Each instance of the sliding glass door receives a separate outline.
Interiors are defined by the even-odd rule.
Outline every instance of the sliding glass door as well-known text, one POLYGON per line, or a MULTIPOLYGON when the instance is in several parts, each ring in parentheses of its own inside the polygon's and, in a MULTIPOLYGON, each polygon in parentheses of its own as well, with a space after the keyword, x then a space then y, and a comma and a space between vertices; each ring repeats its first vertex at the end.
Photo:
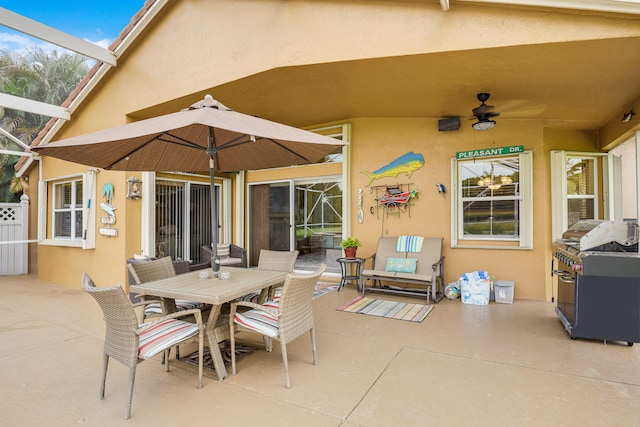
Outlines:
POLYGON ((251 265, 256 266, 258 261, 260 250, 264 249, 286 251, 291 250, 291 201, 290 181, 249 185, 249 240, 251 265))
POLYGON ((314 270, 322 263, 326 263, 329 270, 337 268, 335 260, 341 256, 340 242, 342 238, 342 183, 340 177, 331 177, 252 184, 249 185, 249 240, 251 265, 257 265, 260 249, 281 250, 298 249, 299 255, 295 268, 299 270, 314 270))
MULTIPOLYGON (((199 259, 200 255, 200 247, 211 243, 210 187, 208 184, 180 181, 158 180, 156 184, 155 219, 155 238, 156 246, 155 257, 170 256, 174 259, 190 259, 195 264, 208 261, 199 259)), ((218 210, 218 218, 221 218, 220 199, 220 189, 216 184, 216 194, 218 210)))

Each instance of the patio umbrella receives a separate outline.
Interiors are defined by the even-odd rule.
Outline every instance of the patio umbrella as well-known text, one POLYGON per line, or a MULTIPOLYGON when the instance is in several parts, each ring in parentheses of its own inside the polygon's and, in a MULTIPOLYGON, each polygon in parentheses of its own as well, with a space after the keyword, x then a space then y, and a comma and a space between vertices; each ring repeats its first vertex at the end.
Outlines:
POLYGON ((32 150, 40 154, 108 170, 135 171, 200 172, 209 170, 211 191, 212 240, 212 268, 216 274, 220 266, 216 248, 218 240, 217 214, 214 181, 214 173, 260 169, 314 163, 347 143, 335 139, 286 125, 233 111, 206 94, 204 99, 181 111, 91 133, 32 147, 32 150))

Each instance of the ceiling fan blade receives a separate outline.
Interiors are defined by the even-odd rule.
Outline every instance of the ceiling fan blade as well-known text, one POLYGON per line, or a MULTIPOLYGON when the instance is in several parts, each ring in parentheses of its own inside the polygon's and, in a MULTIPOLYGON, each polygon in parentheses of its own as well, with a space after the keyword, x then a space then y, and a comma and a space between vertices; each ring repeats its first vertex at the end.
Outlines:
POLYGON ((500 111, 504 117, 521 117, 525 118, 534 117, 542 113, 546 109, 547 105, 545 104, 532 104, 531 102, 523 100, 510 100, 512 101, 507 101, 500 106, 500 111))
POLYGON ((492 111, 495 107, 491 105, 481 104, 481 105, 473 109, 472 112, 473 115, 477 115, 486 114, 492 111))
POLYGON ((480 113, 467 117, 468 120, 483 120, 490 119, 494 117, 497 117, 501 115, 501 113, 491 111, 487 111, 489 112, 480 113))
POLYGON ((538 105, 533 105, 531 106, 509 111, 504 111, 502 116, 509 117, 519 117, 526 118, 535 117, 541 114, 546 108, 546 104, 540 104, 538 105))

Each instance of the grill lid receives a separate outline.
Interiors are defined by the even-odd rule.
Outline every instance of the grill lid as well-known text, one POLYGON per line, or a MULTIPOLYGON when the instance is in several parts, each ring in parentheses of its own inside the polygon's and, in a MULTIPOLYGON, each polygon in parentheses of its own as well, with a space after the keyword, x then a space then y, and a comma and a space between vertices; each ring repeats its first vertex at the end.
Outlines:
POLYGON ((638 243, 638 223, 633 221, 620 221, 616 222, 604 220, 582 220, 577 222, 571 227, 563 233, 562 238, 568 241, 577 243, 579 250, 584 251, 603 245, 614 242, 624 246, 630 246, 638 243))

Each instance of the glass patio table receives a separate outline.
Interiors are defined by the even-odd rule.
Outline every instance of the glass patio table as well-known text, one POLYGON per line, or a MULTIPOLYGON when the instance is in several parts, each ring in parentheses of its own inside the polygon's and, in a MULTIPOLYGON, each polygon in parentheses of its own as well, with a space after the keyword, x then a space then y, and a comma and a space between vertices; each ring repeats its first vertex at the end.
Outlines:
POLYGON ((219 273, 230 272, 230 279, 213 278, 210 270, 198 270, 163 279, 130 286, 130 291, 141 295, 195 301, 211 305, 211 311, 207 320, 205 329, 215 370, 220 381, 226 378, 227 374, 219 344, 229 337, 229 324, 220 317, 223 304, 230 302, 244 295, 282 284, 288 272, 262 270, 257 268, 222 267, 219 273), (206 278, 201 278, 200 273, 207 271, 210 275, 206 278))

